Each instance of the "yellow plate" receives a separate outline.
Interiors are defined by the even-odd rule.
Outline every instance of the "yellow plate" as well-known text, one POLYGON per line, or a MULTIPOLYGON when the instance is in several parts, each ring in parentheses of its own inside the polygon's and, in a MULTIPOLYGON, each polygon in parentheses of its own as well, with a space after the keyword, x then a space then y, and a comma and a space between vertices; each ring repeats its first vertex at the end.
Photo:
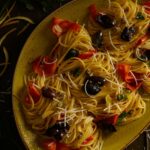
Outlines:
MULTIPOLYGON (((19 102, 18 97, 19 99, 23 98, 22 93, 24 83, 23 81, 24 75, 28 72, 30 67, 30 63, 33 59, 42 54, 48 54, 51 49, 51 48, 55 41, 55 39, 50 30, 49 27, 52 17, 58 17, 80 22, 80 23, 84 22, 84 21, 87 16, 88 12, 87 8, 89 5, 94 3, 99 6, 102 5, 101 1, 105 2, 102 0, 76 0, 74 1, 69 3, 59 9, 58 9, 51 14, 42 21, 32 33, 25 44, 20 55, 16 68, 13 81, 13 109, 17 127, 21 137, 27 149, 32 150, 40 150, 40 149, 36 143, 35 140, 37 137, 29 128, 25 123, 25 121, 21 110, 21 106, 19 102)), ((146 114, 141 118, 127 125, 120 127, 119 128, 117 132, 110 135, 104 139, 104 143, 103 150, 118 150, 122 149, 126 146, 138 136, 142 131, 148 125, 150 121, 150 109, 147 109, 146 114)), ((150 105, 146 107, 150 108, 150 105)))

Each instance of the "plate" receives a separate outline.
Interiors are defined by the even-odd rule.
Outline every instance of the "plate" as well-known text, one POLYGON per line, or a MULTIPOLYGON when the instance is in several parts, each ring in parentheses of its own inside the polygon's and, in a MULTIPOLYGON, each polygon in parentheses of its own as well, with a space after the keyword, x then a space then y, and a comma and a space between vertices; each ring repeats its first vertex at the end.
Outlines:
MULTIPOLYGON (((27 149, 32 150, 41 150, 38 146, 35 141, 37 137, 30 129, 26 124, 21 110, 21 104, 19 103, 19 99, 22 98, 21 92, 24 84, 24 74, 28 73, 30 67, 29 66, 31 61, 38 56, 44 54, 48 54, 50 50, 55 42, 55 38, 52 34, 49 28, 49 27, 51 20, 54 16, 75 21, 77 21, 82 24, 87 16, 88 11, 87 9, 89 5, 95 3, 98 7, 103 4, 102 3, 103 0, 75 0, 71 2, 58 9, 51 14, 42 21, 36 28, 32 33, 26 42, 22 50, 16 66, 13 82, 13 91, 12 89, 13 97, 12 95, 13 103, 13 110, 17 127, 21 137, 27 149)), ((147 109, 147 110, 144 116, 137 120, 127 125, 126 125, 119 127, 117 132, 112 134, 107 137, 104 137, 104 142, 103 149, 101 150, 118 150, 122 149, 128 145, 130 143, 148 126, 150 122, 150 109, 147 109)), ((149 104, 147 107, 150 108, 149 104)))

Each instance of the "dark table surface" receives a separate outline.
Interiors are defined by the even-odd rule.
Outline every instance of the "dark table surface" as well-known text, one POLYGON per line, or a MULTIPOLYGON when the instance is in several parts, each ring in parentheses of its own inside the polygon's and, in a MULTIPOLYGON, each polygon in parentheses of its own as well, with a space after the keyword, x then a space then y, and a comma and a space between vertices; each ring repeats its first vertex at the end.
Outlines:
MULTIPOLYGON (((26 16, 32 19, 35 23, 35 24, 30 25, 21 35, 17 36, 17 32, 19 32, 19 27, 18 27, 16 32, 7 37, 7 38, 0 47, 0 63, 2 63, 4 59, 4 55, 2 49, 4 45, 7 49, 9 56, 9 64, 6 71, 5 72, 0 78, 0 150, 25 150, 25 148, 22 142, 16 127, 12 110, 12 101, 11 92, 12 80, 15 67, 17 60, 23 45, 30 34, 37 25, 42 20, 50 13, 54 10, 71 0, 49 0, 49 4, 47 8, 45 8, 45 5, 41 5, 41 4, 42 3, 37 0, 27 0, 31 2, 31 5, 26 5, 26 8, 23 2, 24 0, 18 0, 15 5, 15 7, 10 15, 15 16, 26 16)), ((150 150, 150 136, 149 132, 144 131, 137 139, 126 148, 126 150, 150 150)), ((0 29, 0 39, 2 36, 8 28, 4 29, 0 29)), ((3 7, 3 4, 7 2, 5 1, 0 0, 0 12, 3 7)), ((20 22, 18 26, 22 26, 24 22, 20 22)), ((13 1, 9 1, 11 5, 13 1)), ((8 7, 10 6, 9 4, 8 7)), ((1 70, 1 65, 0 68, 1 70)))

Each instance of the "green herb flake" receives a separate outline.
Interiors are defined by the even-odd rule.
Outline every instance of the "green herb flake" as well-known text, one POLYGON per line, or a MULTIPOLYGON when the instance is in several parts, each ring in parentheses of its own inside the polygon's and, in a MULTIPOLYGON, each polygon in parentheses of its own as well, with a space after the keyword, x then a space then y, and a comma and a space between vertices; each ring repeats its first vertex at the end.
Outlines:
POLYGON ((75 76, 79 76, 81 73, 81 69, 80 68, 76 68, 76 69, 72 71, 72 74, 75 76))
POLYGON ((138 5, 139 4, 142 4, 142 0, 137 0, 138 5))
POLYGON ((142 13, 143 12, 138 12, 136 16, 136 19, 140 20, 144 20, 145 18, 142 13))
POLYGON ((127 99, 127 95, 123 94, 118 94, 117 96, 117 100, 120 100, 118 101, 123 100, 127 99))
POLYGON ((117 123, 119 126, 121 124, 123 120, 128 114, 127 112, 123 112, 119 115, 117 123))

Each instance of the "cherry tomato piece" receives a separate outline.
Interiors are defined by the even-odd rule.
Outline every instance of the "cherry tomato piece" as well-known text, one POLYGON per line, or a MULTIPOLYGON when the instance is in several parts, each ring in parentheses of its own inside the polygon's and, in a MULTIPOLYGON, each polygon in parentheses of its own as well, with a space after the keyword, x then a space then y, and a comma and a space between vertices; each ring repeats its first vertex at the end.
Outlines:
POLYGON ((40 146, 45 150, 56 150, 56 141, 52 139, 45 139, 40 142, 40 146))
POLYGON ((87 144, 95 138, 93 137, 92 135, 88 137, 82 144, 87 144))
MULTIPOLYGON (((39 90, 35 87, 34 83, 30 82, 29 81, 28 87, 28 91, 32 98, 35 104, 36 103, 39 101, 40 97, 40 95, 41 95, 39 90)), ((32 103, 30 102, 29 101, 29 97, 27 97, 26 100, 26 102, 32 103)))
POLYGON ((93 19, 95 20, 97 16, 99 13, 97 9, 95 4, 91 4, 93 5, 90 5, 88 9, 89 9, 89 12, 93 19))
POLYGON ((149 38, 148 35, 145 35, 141 37, 136 41, 134 48, 136 48, 141 45, 145 43, 149 38))
POLYGON ((80 29, 80 25, 76 23, 66 20, 58 18, 53 18, 51 28, 52 28, 52 32, 58 37, 69 30, 74 30, 72 31, 78 32, 80 29))
POLYGON ((116 67, 119 75, 121 76, 122 80, 126 82, 126 87, 132 91, 137 90, 139 87, 140 89, 141 83, 141 81, 138 81, 135 79, 140 77, 140 74, 138 73, 131 72, 131 66, 127 64, 117 64, 116 67))
POLYGON ((54 74, 56 70, 57 66, 57 59, 50 58, 49 56, 39 56, 41 57, 37 57, 33 62, 32 65, 33 71, 41 76, 44 74, 46 75, 44 76, 50 76, 54 74))
POLYGON ((89 51, 88 51, 79 55, 78 57, 82 59, 87 59, 93 56, 96 52, 96 50, 91 50, 89 51))
POLYGON ((108 125, 109 124, 115 125, 116 124, 118 119, 118 115, 117 114, 108 118, 107 117, 105 121, 108 125))
POLYGON ((27 95, 24 100, 25 103, 27 104, 31 104, 31 99, 30 101, 29 95, 27 95))
POLYGON ((70 147, 63 143, 57 143, 57 147, 56 150, 71 150, 71 148, 68 148, 70 147))

